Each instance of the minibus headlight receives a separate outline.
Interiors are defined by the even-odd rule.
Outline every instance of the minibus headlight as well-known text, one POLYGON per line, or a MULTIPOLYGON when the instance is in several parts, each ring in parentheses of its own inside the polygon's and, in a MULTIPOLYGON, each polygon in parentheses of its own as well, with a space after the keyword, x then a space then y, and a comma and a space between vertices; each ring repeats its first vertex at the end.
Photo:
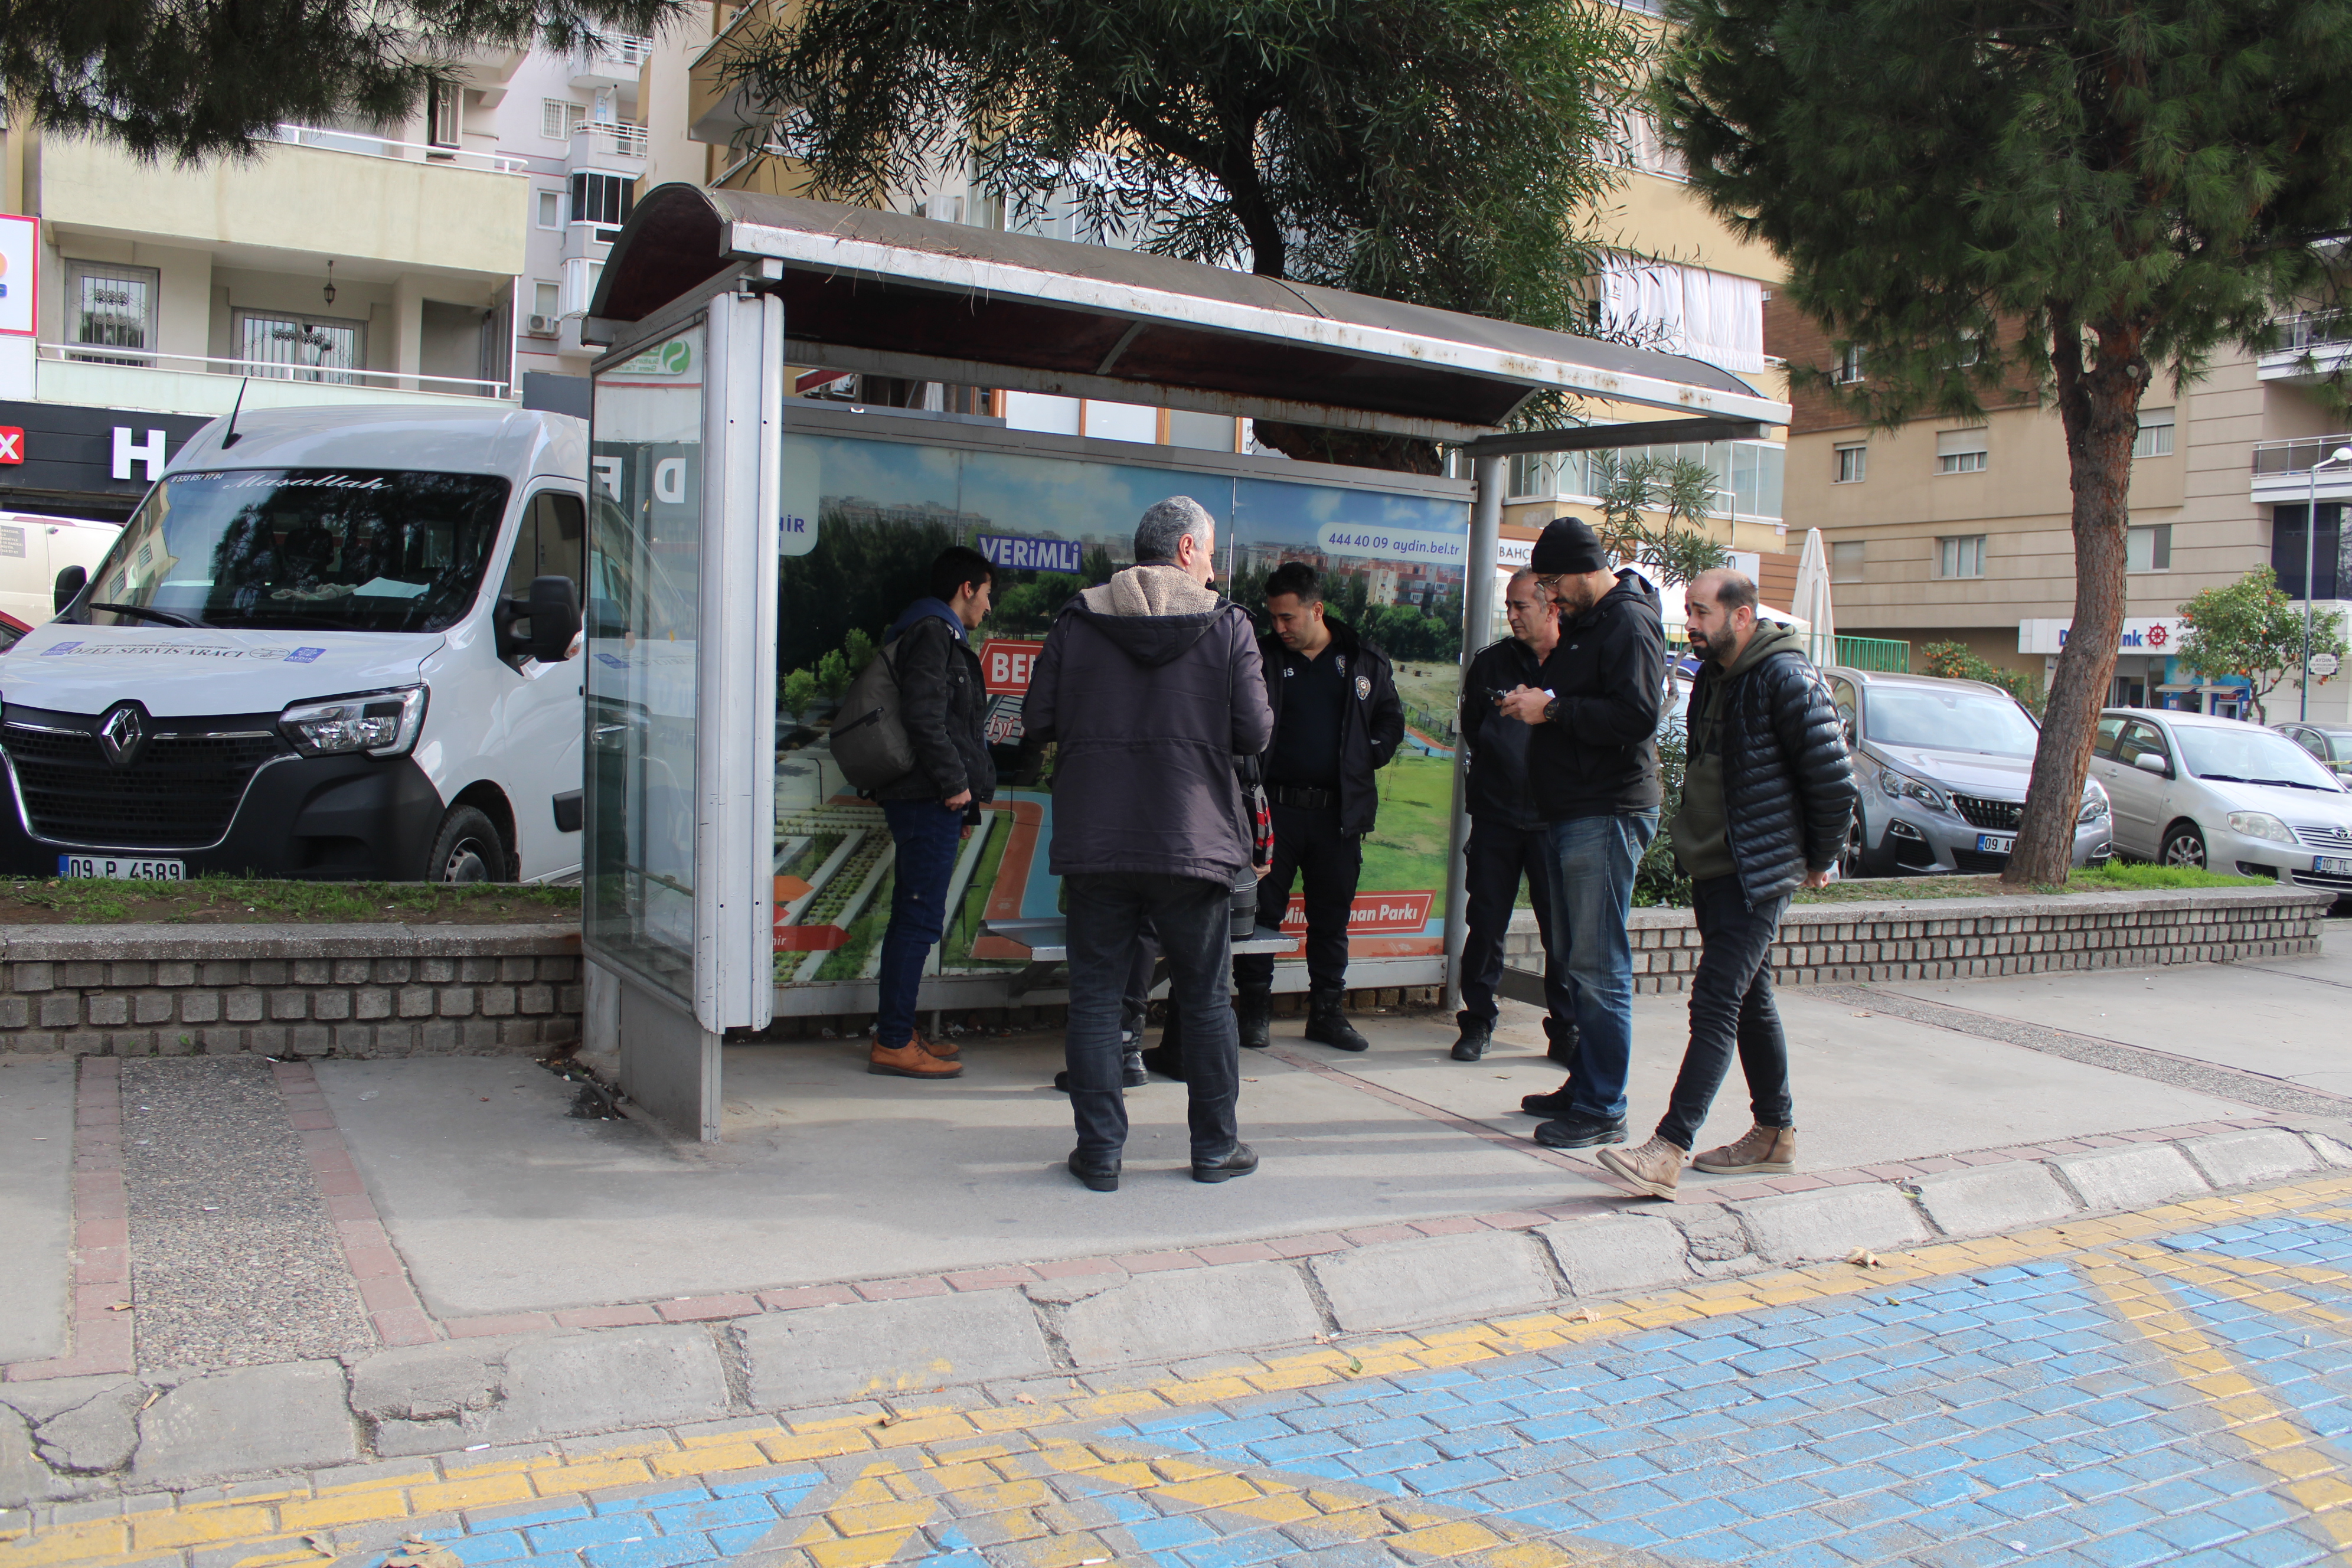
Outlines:
POLYGON ((362 752, 380 758, 404 754, 412 749, 421 730, 426 704, 426 689, 421 685, 404 689, 356 695, 290 706, 280 714, 278 730, 299 752, 310 756, 341 755, 362 752))

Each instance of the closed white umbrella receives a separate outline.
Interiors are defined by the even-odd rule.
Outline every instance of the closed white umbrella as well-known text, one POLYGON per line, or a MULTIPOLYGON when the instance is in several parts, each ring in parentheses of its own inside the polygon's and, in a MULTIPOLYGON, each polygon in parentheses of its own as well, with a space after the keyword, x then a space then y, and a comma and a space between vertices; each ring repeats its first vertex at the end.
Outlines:
POLYGON ((1826 667, 1836 662, 1836 642, 1832 603, 1832 586, 1825 546, 1819 528, 1809 529, 1801 555, 1791 609, 1796 619, 1806 624, 1805 639, 1808 657, 1817 667, 1826 667))

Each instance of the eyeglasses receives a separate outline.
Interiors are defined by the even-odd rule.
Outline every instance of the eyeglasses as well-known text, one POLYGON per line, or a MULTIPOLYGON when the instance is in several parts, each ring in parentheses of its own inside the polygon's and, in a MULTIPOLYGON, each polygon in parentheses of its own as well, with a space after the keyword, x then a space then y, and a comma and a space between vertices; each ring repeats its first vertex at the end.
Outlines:
POLYGON ((1562 573, 1551 574, 1538 574, 1533 577, 1533 582, 1548 595, 1552 593, 1569 574, 1562 573))

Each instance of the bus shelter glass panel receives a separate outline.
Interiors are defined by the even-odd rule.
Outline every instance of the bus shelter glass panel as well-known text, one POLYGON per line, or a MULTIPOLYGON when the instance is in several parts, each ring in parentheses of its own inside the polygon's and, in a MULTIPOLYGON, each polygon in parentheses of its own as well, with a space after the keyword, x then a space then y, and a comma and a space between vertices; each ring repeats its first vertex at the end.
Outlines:
POLYGON ((589 840, 585 860, 584 925, 589 941, 673 995, 690 1001, 694 993, 698 629, 703 464, 705 331, 699 323, 597 374, 594 390, 590 484, 593 509, 586 595, 589 840))
MULTIPOLYGON (((1441 952, 1468 519, 1468 503, 1455 493, 1404 493, 1065 457, 787 430, 779 585, 774 971, 778 985, 874 980, 892 896, 891 839, 880 808, 847 784, 829 755, 829 729, 844 691, 910 602, 925 595, 929 563, 951 543, 976 548, 998 564, 991 615, 971 636, 989 700, 985 726, 999 772, 996 797, 963 846, 950 887, 948 931, 930 961, 934 974, 1013 973, 1029 961, 1026 949, 982 929, 986 921, 1062 913, 1060 881, 1050 873, 1053 756, 1024 744, 1022 709, 1032 665, 1056 616, 1072 596, 1132 563, 1132 529, 1147 507, 1171 495, 1190 495, 1218 520, 1217 585, 1263 621, 1264 580, 1282 562, 1302 559, 1326 575, 1328 609, 1389 651, 1408 717, 1406 742, 1380 777, 1381 803, 1353 915, 1356 957, 1432 957, 1441 952)), ((1294 890, 1291 922, 1303 939, 1303 916, 1294 890)))

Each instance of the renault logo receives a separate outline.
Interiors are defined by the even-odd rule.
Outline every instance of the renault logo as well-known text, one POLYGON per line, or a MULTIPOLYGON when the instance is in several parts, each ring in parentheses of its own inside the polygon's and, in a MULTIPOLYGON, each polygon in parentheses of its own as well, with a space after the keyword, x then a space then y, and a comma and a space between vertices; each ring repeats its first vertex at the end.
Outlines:
POLYGON ((134 703, 126 702, 118 705, 105 716, 97 731, 99 742, 109 761, 118 768, 134 763, 145 737, 142 710, 134 703))

